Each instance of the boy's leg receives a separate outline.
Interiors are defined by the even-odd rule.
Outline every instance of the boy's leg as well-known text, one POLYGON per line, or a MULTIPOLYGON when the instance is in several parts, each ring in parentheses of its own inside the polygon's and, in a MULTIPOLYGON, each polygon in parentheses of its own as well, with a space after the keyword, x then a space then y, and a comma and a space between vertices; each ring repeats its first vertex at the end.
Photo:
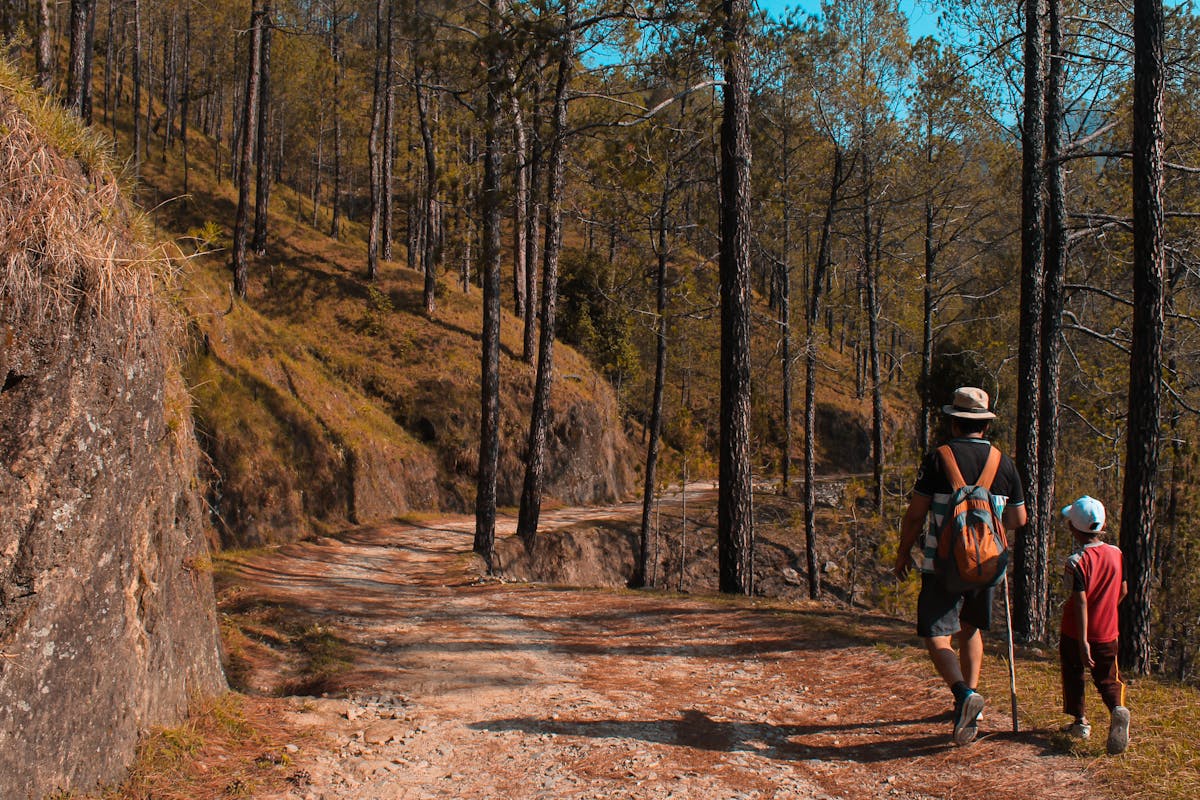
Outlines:
POLYGON ((1107 751, 1111 756, 1125 752, 1129 742, 1130 711, 1125 705, 1125 684, 1120 680, 1117 662, 1117 641, 1106 643, 1091 643, 1091 651, 1095 664, 1091 671, 1094 682, 1110 712, 1110 724, 1106 747, 1107 751))
POLYGON ((1090 648, 1095 664, 1091 671, 1093 681, 1110 712, 1117 707, 1126 705, 1125 698, 1125 685, 1120 679, 1117 661, 1117 641, 1106 643, 1091 643, 1090 648))
POLYGON ((1060 667, 1062 683, 1063 705, 1063 712, 1072 716, 1077 720, 1084 718, 1084 696, 1086 669, 1079 654, 1079 644, 1077 640, 1064 636, 1060 640, 1060 667))

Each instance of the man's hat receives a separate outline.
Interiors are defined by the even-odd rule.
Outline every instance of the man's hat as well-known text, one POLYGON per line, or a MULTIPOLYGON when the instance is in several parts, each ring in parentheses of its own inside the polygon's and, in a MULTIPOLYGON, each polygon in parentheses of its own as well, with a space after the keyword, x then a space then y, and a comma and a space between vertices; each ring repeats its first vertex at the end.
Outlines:
POLYGON ((942 407, 943 412, 950 416, 964 419, 981 420, 987 420, 994 419, 996 415, 989 410, 989 396, 984 390, 974 387, 960 387, 954 391, 953 405, 946 405, 942 407))
POLYGON ((1085 495, 1062 509, 1063 516, 1068 519, 1074 528, 1085 533, 1098 533, 1104 529, 1106 518, 1105 507, 1100 501, 1085 495))

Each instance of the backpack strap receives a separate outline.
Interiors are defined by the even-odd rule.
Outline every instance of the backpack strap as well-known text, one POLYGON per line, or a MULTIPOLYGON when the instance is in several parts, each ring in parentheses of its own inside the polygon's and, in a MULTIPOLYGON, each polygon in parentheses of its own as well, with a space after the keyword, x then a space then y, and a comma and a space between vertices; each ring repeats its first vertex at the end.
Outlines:
POLYGON ((966 485, 950 445, 941 445, 937 450, 942 466, 945 475, 949 481, 952 492, 956 491, 962 488, 966 485))
MULTIPOLYGON (((962 488, 967 485, 963 477, 952 449, 949 445, 943 445, 936 449, 942 464, 943 471, 950 484, 952 492, 962 488)), ((991 446, 988 458, 978 478, 974 484, 990 491, 993 482, 998 472, 1001 460, 1001 453, 998 448, 991 446)))
POLYGON ((981 473, 975 484, 990 491, 993 482, 997 474, 1001 459, 1001 452, 993 445, 990 449, 989 456, 981 473))

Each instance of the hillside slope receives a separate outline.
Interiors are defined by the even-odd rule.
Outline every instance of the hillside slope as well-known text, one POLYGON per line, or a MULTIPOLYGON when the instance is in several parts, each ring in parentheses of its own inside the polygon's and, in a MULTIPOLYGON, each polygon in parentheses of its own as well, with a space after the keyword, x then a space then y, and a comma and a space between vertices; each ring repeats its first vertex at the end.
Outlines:
MULTIPOLYGON (((186 367, 196 405, 197 428, 214 470, 209 500, 217 529, 226 546, 293 540, 316 530, 392 518, 409 511, 473 509, 478 430, 480 295, 475 287, 464 293, 449 275, 440 280, 437 312, 430 318, 423 313, 420 274, 385 261, 378 281, 365 281, 364 247, 352 224, 340 243, 295 220, 294 205, 274 203, 266 255, 252 259, 248 299, 234 303, 230 301, 226 221, 234 219, 233 187, 204 170, 192 169, 189 196, 177 198, 181 176, 155 162, 144 167, 142 196, 163 232, 178 239, 186 258, 180 304, 189 311, 193 348, 186 367)), ((545 487, 550 501, 589 503, 617 500, 636 486, 636 455, 627 440, 611 387, 572 349, 560 346, 555 354, 558 374, 553 393, 545 487)), ((499 504, 513 506, 519 499, 534 368, 520 361, 519 321, 506 313, 502 325, 499 504)))

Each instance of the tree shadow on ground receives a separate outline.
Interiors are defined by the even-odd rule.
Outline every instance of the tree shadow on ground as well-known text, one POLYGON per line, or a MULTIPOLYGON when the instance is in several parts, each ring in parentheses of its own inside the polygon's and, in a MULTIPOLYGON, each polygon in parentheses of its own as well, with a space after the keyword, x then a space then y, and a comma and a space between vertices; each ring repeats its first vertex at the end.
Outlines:
MULTIPOLYGON (((783 761, 813 760, 876 763, 943 754, 955 749, 946 730, 928 734, 927 726, 948 721, 949 715, 940 713, 922 718, 827 724, 778 724, 715 720, 702 711, 687 708, 678 719, 643 720, 576 720, 521 718, 477 722, 468 726, 477 730, 495 732, 516 731, 537 735, 575 736, 596 739, 623 739, 720 752, 745 752, 783 761), (839 735, 855 740, 841 743, 839 735), (874 741, 862 742, 864 736, 871 736, 874 741), (918 725, 921 731, 905 730, 918 725)), ((1045 755, 1057 754, 1046 739, 1034 734, 990 734, 988 738, 998 738, 1041 746, 1045 755)))
POLYGON ((870 763, 937 753, 951 747, 945 735, 895 735, 878 742, 860 743, 804 742, 804 737, 819 737, 824 740, 839 733, 866 734, 883 727, 894 728, 928 724, 939 717, 899 721, 838 724, 794 725, 714 720, 702 711, 687 709, 676 719, 646 720, 562 720, 523 718, 476 723, 470 727, 496 732, 515 730, 532 734, 546 734, 603 739, 630 739, 718 752, 749 752, 780 760, 796 761, 809 759, 850 761, 870 763))

